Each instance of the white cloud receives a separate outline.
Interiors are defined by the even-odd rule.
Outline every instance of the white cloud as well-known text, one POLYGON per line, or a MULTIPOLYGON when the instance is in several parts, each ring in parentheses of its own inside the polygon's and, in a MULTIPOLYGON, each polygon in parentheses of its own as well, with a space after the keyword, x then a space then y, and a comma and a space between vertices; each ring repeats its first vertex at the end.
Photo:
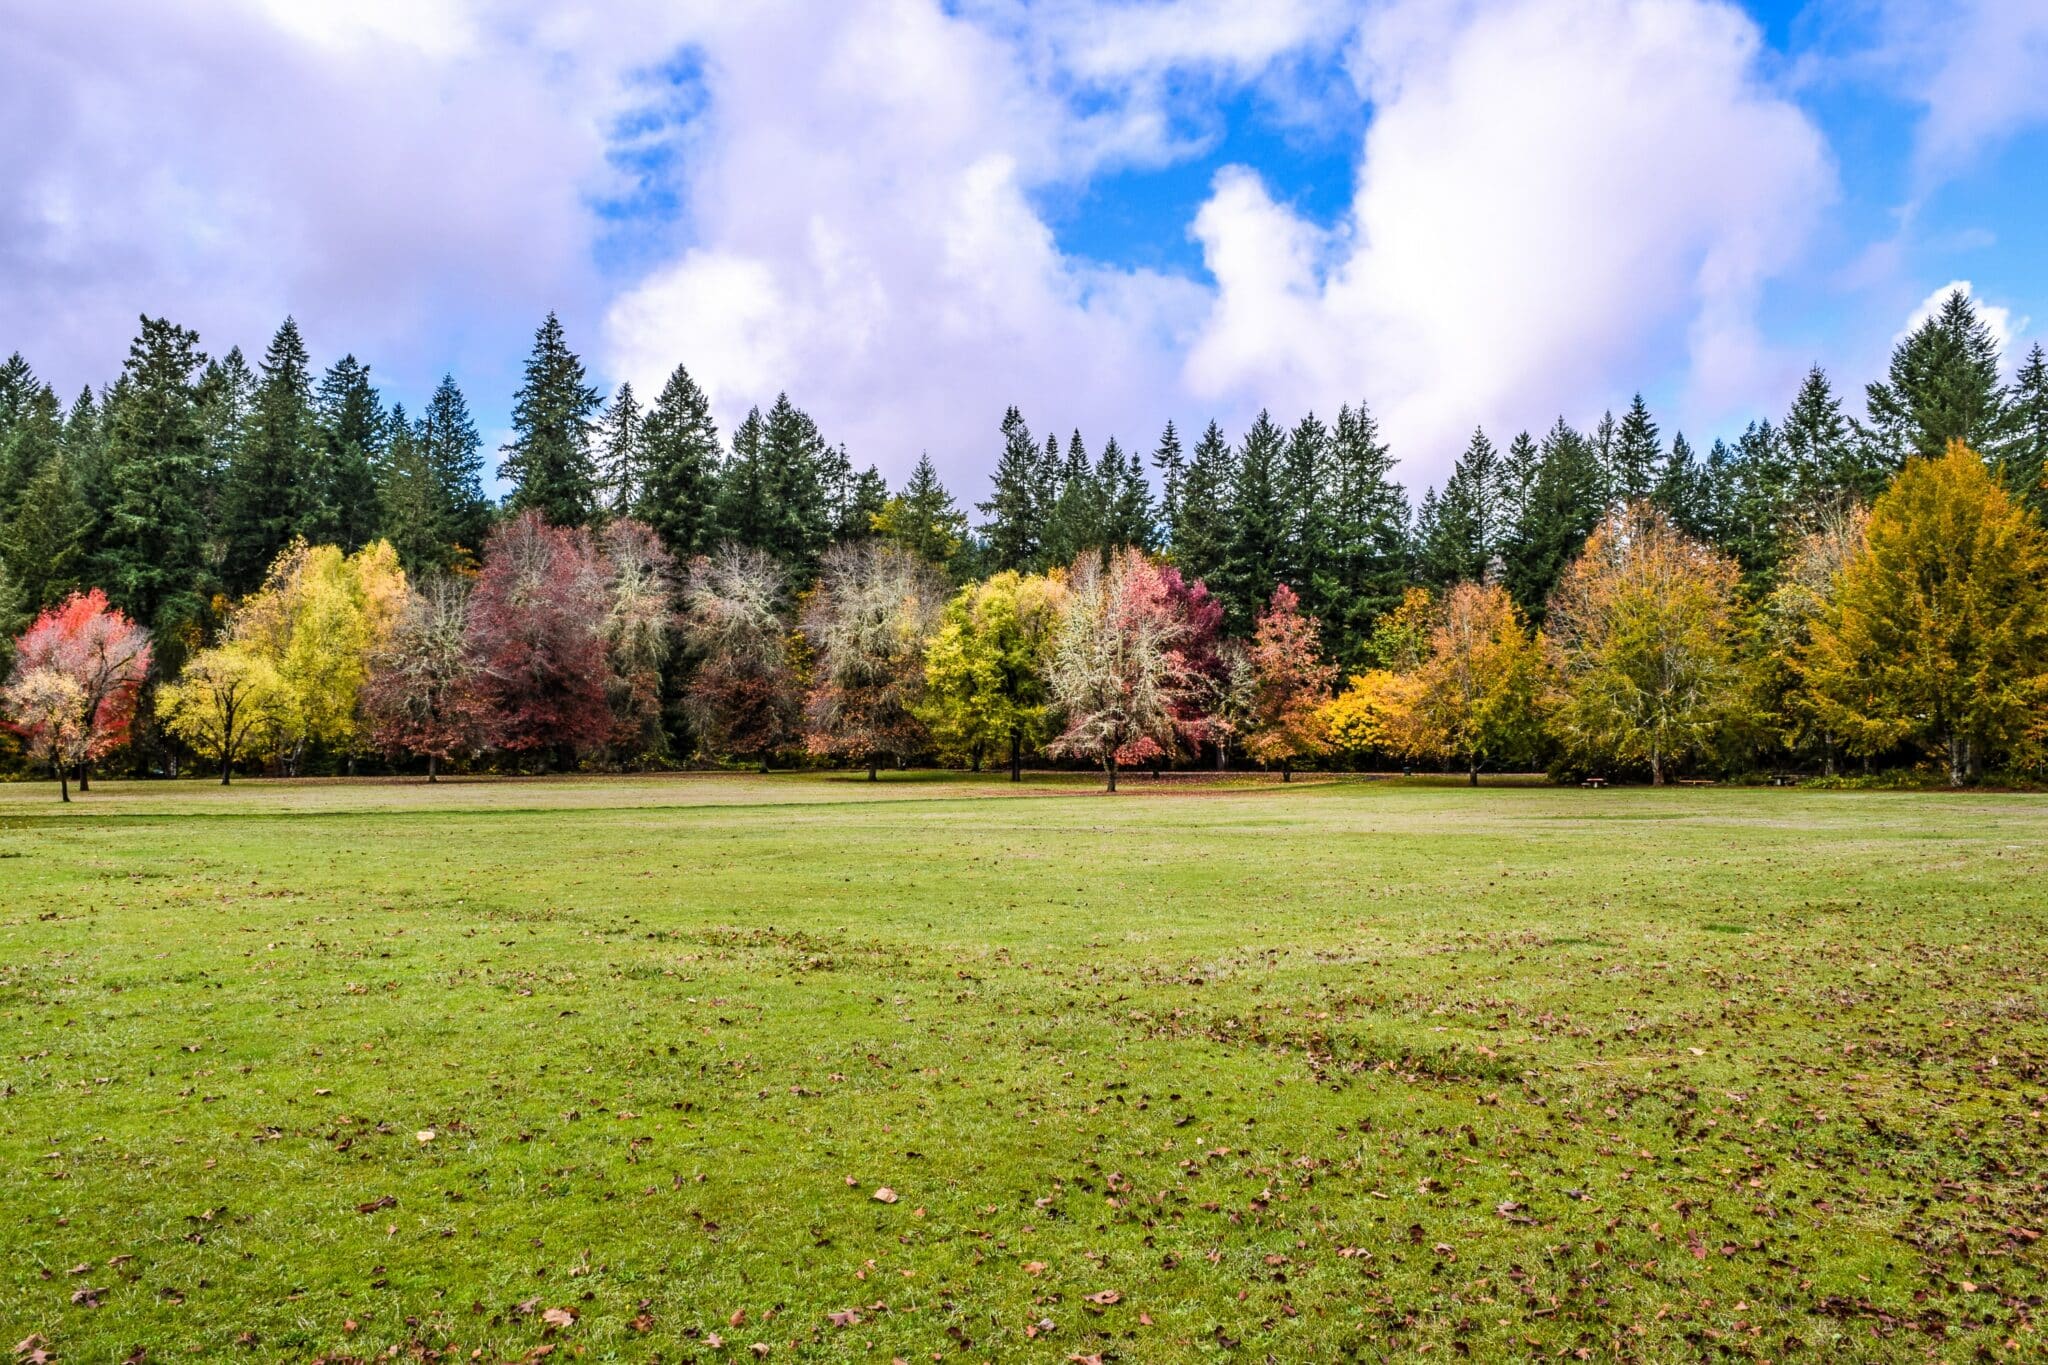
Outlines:
POLYGON ((1976 313, 1990 331, 2008 369, 2013 369, 2021 358, 2013 343, 2029 328, 2029 318, 2016 316, 2009 306, 1990 303, 1979 296, 1971 280, 1957 279, 1944 284, 1927 295, 1893 337, 1892 346, 1896 345, 1938 313, 1950 295, 1958 291, 1972 300, 1976 313))
POLYGON ((1811 122, 1757 77, 1758 33, 1737 9, 1700 0, 1525 0, 1456 6, 1404 0, 1373 10, 1351 63, 1364 95, 1376 102, 1352 210, 1333 232, 1323 235, 1268 197, 1248 170, 1226 172, 1196 226, 1219 290, 1216 311, 1192 355, 1188 374, 1199 395, 1257 394, 1284 412, 1367 394, 1420 470, 1440 474, 1477 421, 1505 430, 1542 425, 1559 410, 1580 419, 1682 362, 1689 377, 1687 407, 1710 416, 1774 387, 1784 367, 1760 343, 1753 319, 1759 289, 1794 260, 1834 181, 1822 139, 1811 122))
POLYGON ((1925 108, 1915 145, 1915 169, 1921 193, 1956 173, 1990 145, 2029 126, 2048 120, 2048 6, 2037 0, 1888 0, 1883 9, 1883 31, 1879 59, 1895 69, 1906 92, 1925 108))

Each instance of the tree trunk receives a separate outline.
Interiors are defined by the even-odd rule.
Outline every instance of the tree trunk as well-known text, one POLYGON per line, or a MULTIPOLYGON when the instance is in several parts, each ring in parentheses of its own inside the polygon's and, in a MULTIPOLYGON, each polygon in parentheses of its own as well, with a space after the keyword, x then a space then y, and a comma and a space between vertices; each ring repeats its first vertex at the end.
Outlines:
POLYGON ((1115 758, 1113 754, 1105 759, 1105 767, 1107 779, 1107 791, 1113 793, 1117 791, 1117 783, 1118 771, 1115 758))
POLYGON ((867 780, 871 782, 878 782, 878 762, 872 755, 867 767, 867 780))
POLYGON ((1974 776, 1974 760, 1973 747, 1967 738, 1957 735, 1950 735, 1947 745, 1950 787, 1959 788, 1969 784, 1974 776))
POLYGON ((1010 736, 1010 780, 1014 783, 1021 783, 1021 732, 1013 729, 1010 736))
POLYGON ((1650 756, 1650 761, 1652 772, 1653 786, 1661 786, 1665 784, 1663 761, 1660 754, 1653 752, 1650 756))
POLYGON ((1219 740, 1217 746, 1216 769, 1220 773, 1227 770, 1227 745, 1225 741, 1219 740))
POLYGON ((764 775, 768 774, 771 770, 772 754, 768 751, 764 750, 760 756, 760 772, 764 775))
POLYGON ((430 784, 437 783, 437 756, 431 753, 428 757, 427 779, 430 784))
POLYGON ((71 798, 69 792, 68 775, 60 763, 57 769, 60 791, 60 802, 69 803, 71 798))
POLYGON ((1291 760, 1287 758, 1283 758, 1281 764, 1283 783, 1291 783, 1291 760))
POLYGON ((230 785, 231 779, 231 756, 224 752, 221 762, 221 785, 226 786, 230 785))
POLYGON ((90 791, 89 762, 82 761, 78 766, 77 774, 78 778, 77 784, 79 792, 86 793, 90 791))
POLYGON ((1468 777, 1470 786, 1476 788, 1479 784, 1479 778, 1480 764, 1476 758, 1470 762, 1468 777))
POLYGON ((982 770, 984 747, 984 742, 977 741, 971 751, 971 771, 976 774, 980 774, 982 770))

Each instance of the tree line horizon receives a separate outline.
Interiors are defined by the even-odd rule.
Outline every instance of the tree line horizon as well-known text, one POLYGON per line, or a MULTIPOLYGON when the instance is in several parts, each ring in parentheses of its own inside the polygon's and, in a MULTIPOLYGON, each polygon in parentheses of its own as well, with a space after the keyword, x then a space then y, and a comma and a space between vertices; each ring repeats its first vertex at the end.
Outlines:
POLYGON ((501 461, 502 504, 485 495, 483 446, 458 385, 445 377, 418 418, 382 399, 352 354, 318 376, 289 317, 252 371, 237 348, 210 360, 191 331, 145 316, 119 378, 65 407, 18 353, 0 366, 0 622, 17 640, 8 693, 13 728, 37 760, 80 773, 129 741, 139 769, 214 744, 225 769, 246 749, 206 736, 208 668, 246 673, 245 745, 267 726, 279 766, 355 761, 371 742, 438 764, 491 751, 627 764, 808 750, 813 756, 982 758, 1003 746, 1117 764, 1245 753, 1285 765, 1334 753, 1456 762, 1472 771, 1510 761, 1649 772, 1906 761, 1938 750, 1954 782, 2039 761, 2048 642, 2039 521, 2048 499, 2048 363, 2036 344, 2006 384, 1996 339, 1960 290, 1902 340, 1854 417, 1815 367, 1785 414, 1698 453, 1680 433, 1667 444, 1641 396, 1585 433, 1564 422, 1499 446, 1478 430, 1446 479, 1412 504, 1365 403, 1282 427, 1263 411, 1234 444, 1213 421, 1191 442, 1169 421, 1151 453, 1035 435, 1016 407, 1004 414, 988 495, 970 519, 923 456, 899 489, 851 461, 785 393, 720 438, 705 396, 681 365, 647 407, 627 384, 603 400, 551 314, 536 332, 501 461), (414 678, 458 665, 497 680, 454 699, 456 743, 405 732, 396 642, 404 637, 414 678), (128 633, 144 642, 119 681, 64 689, 57 657, 128 633), (1968 663, 1981 696, 1932 695, 1858 649, 1918 652, 1925 672, 1968 663), (1900 534, 1958 590, 1907 601, 1928 563, 1883 562, 1900 534), (574 655, 597 691, 542 678, 574 655), (507 743, 510 712, 533 732, 507 743))

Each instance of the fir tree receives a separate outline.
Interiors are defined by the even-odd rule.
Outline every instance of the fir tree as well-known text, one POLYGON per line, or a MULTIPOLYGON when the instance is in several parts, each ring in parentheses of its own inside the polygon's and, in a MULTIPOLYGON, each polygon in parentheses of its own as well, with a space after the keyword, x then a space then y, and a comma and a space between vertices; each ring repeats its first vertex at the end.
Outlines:
POLYGON ((1189 465, 1177 515, 1169 530, 1177 562, 1187 575, 1215 583, 1223 572, 1231 535, 1230 502, 1236 478, 1235 454, 1218 424, 1212 420, 1195 446, 1189 465))
POLYGON ((1329 486, 1332 470, 1332 437, 1329 428, 1310 412, 1289 432, 1281 461, 1279 481, 1283 521, 1282 551, 1276 577, 1295 591, 1298 605, 1308 614, 1320 618, 1328 608, 1321 589, 1328 580, 1333 534, 1329 521, 1329 486))
POLYGON ((321 448, 313 410, 310 359, 294 319, 287 316, 267 348, 244 433, 230 453, 222 489, 221 533, 225 541, 221 572, 229 592, 244 593, 258 586, 278 552, 294 537, 319 525, 321 489, 313 482, 321 448))
POLYGON ((1057 489, 1047 520, 1044 552, 1051 565, 1067 565, 1087 550, 1101 547, 1103 497, 1079 430, 1073 431, 1064 461, 1060 465, 1057 489))
POLYGON ((2013 433, 2002 467, 2006 487, 2039 517, 2048 517, 2048 360, 2040 343, 2033 346, 2017 374, 2012 389, 2013 433))
POLYGON ((1796 530, 1794 514, 1798 493, 1791 453, 1783 433, 1769 421, 1750 423, 1734 447, 1731 469, 1732 485, 1720 544, 1740 563, 1745 584, 1756 597, 1768 591, 1778 565, 1796 530))
POLYGON ((0 561, 17 594, 16 606, 28 613, 37 612, 83 586, 80 579, 93 518, 72 474, 69 457, 61 450, 41 466, 20 495, 11 517, 0 525, 0 561))
POLYGON ((1855 440, 1852 426, 1823 369, 1814 365, 1806 375, 1781 429, 1791 467, 1795 502, 1809 514, 1836 506, 1846 499, 1867 503, 1883 489, 1889 474, 1883 467, 1867 462, 1868 446, 1855 440))
POLYGON ((1210 583, 1225 606, 1227 622, 1239 633, 1247 630, 1277 583, 1285 554, 1286 510, 1282 501, 1281 477, 1286 438, 1265 411, 1261 411, 1241 442, 1230 499, 1231 526, 1226 556, 1217 582, 1210 583))
POLYGON ((733 431, 730 453, 720 469, 715 504, 716 538, 772 553, 772 520, 767 507, 768 485, 762 453, 764 420, 758 407, 752 409, 733 431))
POLYGON ((1628 503, 1649 497, 1656 484, 1662 461, 1658 427, 1652 419, 1641 394, 1637 392, 1616 431, 1609 470, 1609 490, 1612 497, 1628 503))
POLYGON ((809 582, 816 571, 818 559, 833 540, 825 485, 832 453, 811 418, 791 402, 786 394, 780 394, 764 420, 761 437, 761 459, 768 524, 765 541, 758 545, 789 567, 800 582, 809 582))
POLYGON ((480 553, 491 526, 492 506, 482 487, 483 458, 482 442, 461 391, 451 375, 444 375, 431 397, 414 434, 433 486, 438 538, 450 563, 473 562, 480 553))
POLYGON ((1715 508, 1707 472, 1682 432, 1674 437, 1670 454, 1659 475, 1651 500, 1679 528, 1696 539, 1717 543, 1722 527, 1715 508))
POLYGON ((1314 596, 1321 602, 1325 639, 1334 657, 1347 662, 1360 660, 1375 621, 1399 605, 1408 581, 1408 500, 1403 488, 1392 478, 1394 461, 1366 404, 1341 407, 1331 436, 1328 487, 1328 560, 1314 596))
POLYGON ((599 404, 598 391, 587 383, 583 363, 568 347, 558 317, 551 311, 537 332, 513 409, 514 439, 504 447, 498 475, 513 486, 507 500, 508 511, 538 510, 551 523, 564 526, 585 524, 593 517, 597 498, 597 478, 590 447, 592 418, 599 404))
POLYGON ((627 516, 640 500, 645 478, 645 425, 642 412, 630 383, 621 383, 613 398, 600 413, 596 429, 600 506, 609 516, 627 516))
POLYGON ((1440 495, 1417 522, 1417 563, 1426 581, 1446 588, 1458 582, 1484 582, 1489 566, 1504 545, 1506 503, 1501 456, 1481 429, 1476 429, 1464 454, 1459 458, 1440 495))
POLYGON ((1001 423, 1003 447, 994 471, 989 499, 975 506, 986 518, 980 528, 989 570, 1029 572, 1042 566, 1046 510, 1040 453, 1018 408, 1010 406, 1001 423))
POLYGON ((26 405, 42 386, 29 363, 19 351, 14 351, 0 365, 0 442, 4 440, 26 405))
POLYGON ((1999 377, 1999 353, 1996 339, 1966 293, 1959 289, 1951 292, 1936 312, 1894 347, 1886 380, 1871 383, 1866 390, 1870 423, 1861 429, 1870 466, 1891 474, 1910 456, 1940 458, 1951 441, 1960 441, 1989 460, 2003 458, 2016 426, 2014 415, 1999 377))
POLYGON ((370 382, 370 369, 350 355, 344 355, 325 372, 318 387, 315 404, 322 444, 322 456, 317 473, 317 513, 313 521, 297 530, 315 543, 334 543, 351 552, 375 538, 379 516, 377 464, 382 457, 387 436, 387 419, 380 396, 370 382))
POLYGON ((0 523, 9 516, 29 485, 49 462, 60 454, 64 443, 64 412, 60 401, 51 387, 44 383, 14 403, 14 411, 0 439, 0 523))
POLYGON ((450 543, 444 539, 440 490, 425 451, 424 422, 413 424, 402 404, 394 404, 389 416, 389 435, 379 473, 380 534, 389 541, 409 574, 446 567, 450 556, 450 543))
POLYGON ((843 444, 832 452, 826 484, 828 515, 833 543, 860 538, 870 533, 874 516, 882 510, 887 500, 887 483, 874 464, 856 472, 843 444))
POLYGON ((1141 459, 1134 450, 1127 455, 1113 436, 1105 444, 1096 466, 1095 481, 1102 500, 1100 542, 1103 548, 1116 549, 1130 547, 1151 550, 1155 536, 1154 515, 1150 490, 1141 459))
POLYGON ((1600 496, 1603 503, 1611 503, 1615 496, 1615 451, 1617 443, 1617 427, 1612 411, 1606 411, 1591 434, 1586 437, 1600 481, 1600 496))
POLYGON ((884 538, 899 544, 928 563, 943 569, 950 565, 965 543, 966 520, 940 479, 928 454, 923 452, 901 492, 888 499, 873 521, 873 530, 884 538))
POLYGON ((1567 425, 1561 416, 1540 444, 1536 466, 1503 559, 1506 585, 1518 604, 1532 620, 1540 619, 1550 592, 1566 565, 1577 555, 1606 506, 1605 479, 1596 444, 1567 425))
POLYGON ((200 620, 210 587, 202 577, 206 451, 194 386, 206 357, 197 349, 197 334, 165 320, 143 317, 108 415, 107 488, 110 501, 96 572, 112 598, 138 620, 149 623, 161 647, 180 637, 182 629, 200 620))
POLYGON ((707 398, 682 365, 675 367, 641 426, 640 445, 644 473, 634 514, 653 527, 680 562, 713 548, 720 458, 718 435, 707 398))
POLYGON ((1187 472, 1187 465, 1181 441, 1173 422, 1169 419, 1163 430, 1153 456, 1153 467, 1158 473, 1160 485, 1158 520, 1163 538, 1170 546, 1181 518, 1181 507, 1187 472))

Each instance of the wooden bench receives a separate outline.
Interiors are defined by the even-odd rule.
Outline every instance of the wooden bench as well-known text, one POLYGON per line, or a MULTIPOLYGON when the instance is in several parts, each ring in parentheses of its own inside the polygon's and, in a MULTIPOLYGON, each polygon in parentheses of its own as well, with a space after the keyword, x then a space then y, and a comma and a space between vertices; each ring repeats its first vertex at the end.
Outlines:
POLYGON ((1687 779, 1678 779, 1678 785, 1683 785, 1695 787, 1701 787, 1719 785, 1715 779, 1699 778, 1689 778, 1687 779))
POLYGON ((1603 789, 1607 784, 1605 777, 1586 777, 1582 782, 1582 787, 1592 789, 1603 789))

